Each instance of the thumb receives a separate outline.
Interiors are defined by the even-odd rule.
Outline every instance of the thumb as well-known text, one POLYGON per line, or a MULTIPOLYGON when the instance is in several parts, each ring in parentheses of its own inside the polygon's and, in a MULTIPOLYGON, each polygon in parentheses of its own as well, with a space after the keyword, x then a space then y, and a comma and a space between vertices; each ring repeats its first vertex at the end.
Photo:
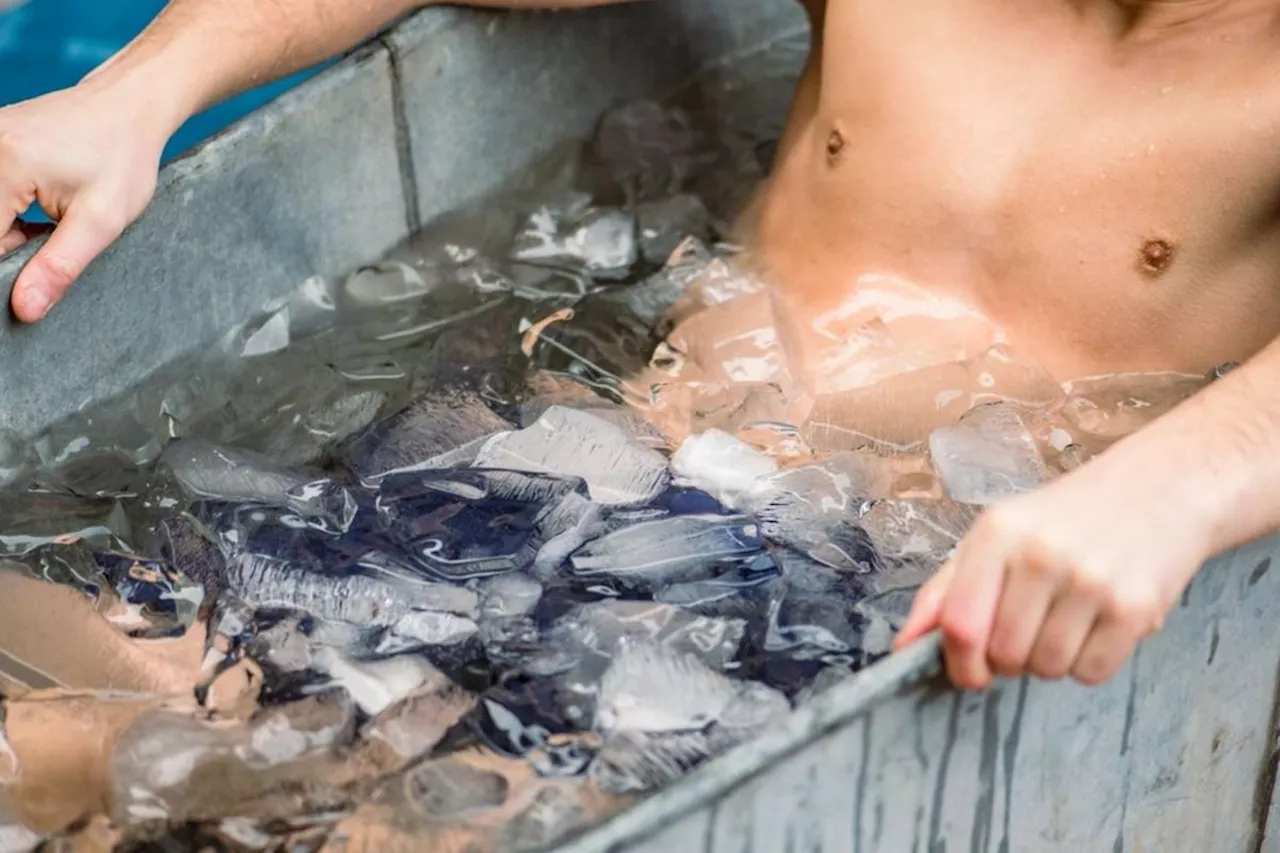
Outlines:
POLYGON ((912 608, 901 630, 892 644, 895 651, 901 650, 932 630, 937 625, 942 605, 954 574, 954 558, 944 565, 937 574, 920 588, 913 603, 912 608))
POLYGON ((83 202, 70 206, 47 241, 26 265, 15 283, 11 300, 14 313, 23 322, 35 322, 43 318, 52 306, 58 302, 91 262, 119 237, 127 223, 122 215, 112 212, 102 213, 103 207, 83 202))

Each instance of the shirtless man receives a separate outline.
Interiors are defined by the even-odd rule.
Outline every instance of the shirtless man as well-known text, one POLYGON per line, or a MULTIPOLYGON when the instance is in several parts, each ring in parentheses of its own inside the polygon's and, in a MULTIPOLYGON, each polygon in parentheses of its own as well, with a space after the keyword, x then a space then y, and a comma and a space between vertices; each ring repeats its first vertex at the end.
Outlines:
MULTIPOLYGON (((1174 369, 1201 372, 1230 359, 1245 365, 1078 470, 1037 491, 1001 503, 984 513, 952 559, 920 593, 899 645, 941 628, 949 674, 959 686, 982 688, 998 673, 1103 682, 1118 670, 1140 640, 1154 631, 1199 566, 1210 556, 1280 528, 1280 320, 1280 166, 1274 133, 1280 121, 1278 0, 972 0, 943 4, 919 0, 805 0, 816 33, 808 70, 795 99, 773 179, 758 208, 759 251, 793 319, 819 316, 870 274, 890 274, 974 306, 1005 328, 1011 342, 1062 378, 1123 370, 1174 369)), ((142 210, 153 192, 161 147, 184 118, 238 91, 308 65, 359 41, 422 0, 174 0, 142 37, 76 87, 0 111, 0 249, 10 250, 28 238, 26 226, 9 224, 35 198, 61 224, 18 279, 11 302, 21 320, 39 320, 86 266, 142 210)), ((593 6, 608 0, 488 0, 483 6, 593 6)))

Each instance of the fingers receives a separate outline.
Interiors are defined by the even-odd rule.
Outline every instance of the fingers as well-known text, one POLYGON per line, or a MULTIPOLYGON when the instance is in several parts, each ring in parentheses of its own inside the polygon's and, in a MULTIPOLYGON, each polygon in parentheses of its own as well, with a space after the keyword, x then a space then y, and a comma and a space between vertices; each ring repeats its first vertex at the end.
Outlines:
POLYGON ((945 598, 954 570, 955 562, 954 558, 949 561, 927 582, 921 586, 913 602, 911 610, 893 644, 893 649, 896 651, 906 647, 936 627, 942 603, 945 598))
POLYGON ((1089 596, 1076 593, 1069 593, 1059 597, 1046 617, 1032 648, 1026 667, 1032 674, 1045 679, 1059 679, 1071 672, 1097 622, 1098 610, 1096 599, 1089 596))
POLYGON ((1118 620, 1100 620, 1086 641, 1071 670, 1071 676, 1085 685, 1098 685, 1110 680, 1122 667, 1135 650, 1143 635, 1133 624, 1118 620))
MULTIPOLYGON (((1045 571, 1010 572, 1006 579, 988 649, 988 658, 995 673, 1010 677, 1024 673, 1034 650, 1043 634, 1041 626, 1048 627, 1046 620, 1059 588, 1059 581, 1052 573, 1045 571)), ((1068 669, 1074 660, 1073 656, 1067 663, 1068 669)))
POLYGON ((962 688, 983 689, 991 683, 993 676, 987 657, 989 641, 1004 583, 1005 569, 1002 548, 972 547, 959 554, 956 569, 940 613, 939 623, 943 633, 944 651, 948 673, 953 683, 962 688))
POLYGON ((88 265, 122 233, 126 224, 123 218, 106 211, 111 210, 84 200, 73 204, 59 223, 46 243, 27 264, 15 283, 12 296, 12 307, 18 319, 24 322, 34 322, 43 318, 51 307, 59 301, 88 265))
POLYGON ((14 222, 7 232, 0 235, 0 256, 10 253, 28 242, 53 229, 52 225, 44 223, 27 223, 20 220, 14 222))

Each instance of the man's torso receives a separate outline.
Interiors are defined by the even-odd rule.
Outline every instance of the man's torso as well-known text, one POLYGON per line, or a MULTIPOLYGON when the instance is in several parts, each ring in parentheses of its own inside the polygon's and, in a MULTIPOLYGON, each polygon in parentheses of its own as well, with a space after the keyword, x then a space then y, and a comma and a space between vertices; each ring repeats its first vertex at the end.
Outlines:
POLYGON ((1014 348, 1044 363, 1059 379, 1124 370, 1206 370, 1219 362, 1248 358, 1280 332, 1280 39, 1280 3, 1180 1, 1126 10, 1111 2, 969 0, 944 5, 924 0, 810 0, 816 42, 757 222, 761 255, 780 290, 788 335, 806 337, 809 322, 830 313, 867 279, 902 281, 970 303, 1003 328, 1014 348))

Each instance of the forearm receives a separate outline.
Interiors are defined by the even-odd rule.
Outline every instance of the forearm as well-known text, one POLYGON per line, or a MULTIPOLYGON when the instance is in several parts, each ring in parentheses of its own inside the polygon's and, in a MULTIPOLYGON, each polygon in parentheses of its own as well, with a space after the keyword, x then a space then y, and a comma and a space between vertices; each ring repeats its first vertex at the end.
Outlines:
POLYGON ((1097 467, 1091 475, 1100 489, 1118 489, 1132 495, 1136 487, 1144 499, 1177 508, 1186 524, 1204 524, 1207 555, 1214 555, 1280 529, 1280 338, 1248 362, 1143 429, 1123 440, 1080 472, 1097 467))
MULTIPOLYGON (((192 115, 244 90, 276 80, 351 48, 402 15, 441 0, 171 0, 149 27, 124 49, 80 84, 88 90, 114 90, 147 104, 151 130, 167 136, 192 115)), ((512 8, 563 8, 602 5, 617 0, 475 0, 467 5, 512 8)))

